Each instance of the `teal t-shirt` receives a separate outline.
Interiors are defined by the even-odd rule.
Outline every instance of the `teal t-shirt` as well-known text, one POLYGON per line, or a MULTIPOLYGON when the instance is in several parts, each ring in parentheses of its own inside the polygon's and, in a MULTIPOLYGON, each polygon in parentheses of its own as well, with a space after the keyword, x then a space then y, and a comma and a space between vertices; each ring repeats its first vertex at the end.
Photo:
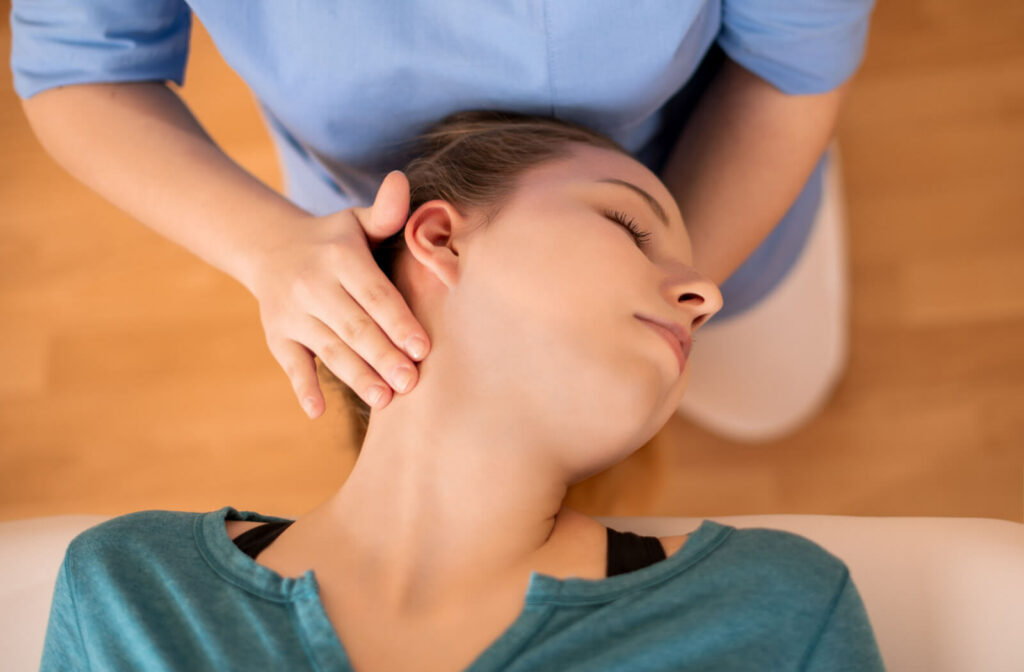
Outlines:
MULTIPOLYGON (((650 671, 873 671, 885 668, 862 601, 845 563, 806 537, 772 529, 739 529, 704 519, 679 552, 641 569, 597 580, 531 573, 522 611, 506 630, 466 669, 473 671, 599 670, 650 671)), ((289 579, 257 563, 235 545, 225 530, 224 520, 282 521, 287 519, 226 507, 206 513, 153 510, 118 516, 82 532, 70 542, 57 579, 44 646, 41 670, 218 670, 349 671, 353 669, 320 599, 314 571, 289 579)))

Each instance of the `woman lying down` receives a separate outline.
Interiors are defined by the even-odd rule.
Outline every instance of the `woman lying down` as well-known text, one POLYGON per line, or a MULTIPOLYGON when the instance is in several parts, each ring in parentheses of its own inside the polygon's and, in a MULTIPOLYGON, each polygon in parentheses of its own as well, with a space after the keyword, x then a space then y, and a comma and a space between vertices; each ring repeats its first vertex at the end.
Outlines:
POLYGON ((44 670, 522 670, 772 670, 883 670, 883 663, 862 601, 845 563, 802 535, 770 529, 741 529, 707 520, 687 535, 658 538, 617 531, 563 505, 568 487, 627 458, 652 438, 675 412, 686 387, 690 336, 722 306, 718 287, 693 269, 689 237, 677 205, 660 179, 610 139, 570 123, 518 114, 471 111, 448 116, 420 139, 419 151, 404 171, 411 185, 410 215, 403 230, 375 249, 373 254, 427 331, 432 345, 414 389, 369 414, 357 464, 337 492, 297 521, 228 507, 205 513, 152 510, 118 516, 84 531, 71 542, 58 577, 44 648, 44 670), (683 347, 678 347, 655 322, 674 325, 683 347))

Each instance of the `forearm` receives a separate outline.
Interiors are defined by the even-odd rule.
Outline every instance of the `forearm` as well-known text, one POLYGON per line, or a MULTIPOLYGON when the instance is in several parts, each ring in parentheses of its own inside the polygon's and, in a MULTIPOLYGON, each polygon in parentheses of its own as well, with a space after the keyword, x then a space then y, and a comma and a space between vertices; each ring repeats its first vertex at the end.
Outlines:
POLYGON ((179 96, 162 82, 132 82, 76 85, 43 91, 21 102, 33 131, 50 156, 75 178, 147 226, 248 286, 247 252, 256 244, 268 241, 297 217, 310 216, 239 166, 214 143, 179 96))
POLYGON ((692 241, 694 267, 719 285, 727 279, 769 234, 795 200, 832 136, 845 86, 823 94, 787 95, 727 58, 698 103, 667 160, 661 178, 676 199, 692 241))

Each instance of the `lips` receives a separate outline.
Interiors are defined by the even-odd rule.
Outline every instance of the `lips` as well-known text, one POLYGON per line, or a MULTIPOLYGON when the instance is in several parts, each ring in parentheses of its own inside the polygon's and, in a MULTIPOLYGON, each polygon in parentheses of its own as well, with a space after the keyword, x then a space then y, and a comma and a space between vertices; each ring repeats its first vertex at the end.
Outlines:
POLYGON ((688 360, 691 346, 691 341, 689 336, 677 325, 668 323, 668 326, 662 321, 637 314, 637 318, 647 323, 657 332, 663 337, 676 355, 679 365, 679 372, 682 373, 688 360))

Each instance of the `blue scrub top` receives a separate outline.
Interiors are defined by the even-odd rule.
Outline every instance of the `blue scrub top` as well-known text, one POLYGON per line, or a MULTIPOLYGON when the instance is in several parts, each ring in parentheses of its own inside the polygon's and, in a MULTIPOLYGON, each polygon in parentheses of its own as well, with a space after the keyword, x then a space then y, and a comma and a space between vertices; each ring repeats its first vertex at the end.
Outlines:
MULTIPOLYGON (((845 562, 811 540, 791 532, 761 528, 740 529, 704 519, 679 551, 657 563, 602 579, 564 578, 531 572, 520 614, 465 668, 468 672, 593 671, 705 671, 884 672, 885 666, 862 598, 845 562)), ((203 513, 151 510, 117 516, 77 535, 68 548, 57 578, 44 643, 40 672, 146 670, 267 670, 353 672, 347 647, 328 618, 313 569, 298 577, 285 577, 253 560, 229 539, 224 520, 280 521, 288 519, 227 507, 203 513)))
MULTIPOLYGON (((213 0, 13 0, 11 64, 15 91, 22 99, 61 84, 169 79, 184 86, 192 12, 202 21, 223 57, 251 88, 279 155, 288 198, 315 216, 372 203, 383 176, 408 162, 411 139, 452 111, 475 108, 493 108, 553 116, 585 125, 612 137, 660 177, 662 165, 722 53, 787 94, 821 93, 836 88, 854 73, 862 59, 873 0, 690 0, 583 0, 368 2, 246 0, 242 3, 213 0)), ((725 306, 713 319, 722 320, 754 305, 777 285, 801 253, 821 197, 824 154, 788 213, 741 267, 721 285, 725 306)))

